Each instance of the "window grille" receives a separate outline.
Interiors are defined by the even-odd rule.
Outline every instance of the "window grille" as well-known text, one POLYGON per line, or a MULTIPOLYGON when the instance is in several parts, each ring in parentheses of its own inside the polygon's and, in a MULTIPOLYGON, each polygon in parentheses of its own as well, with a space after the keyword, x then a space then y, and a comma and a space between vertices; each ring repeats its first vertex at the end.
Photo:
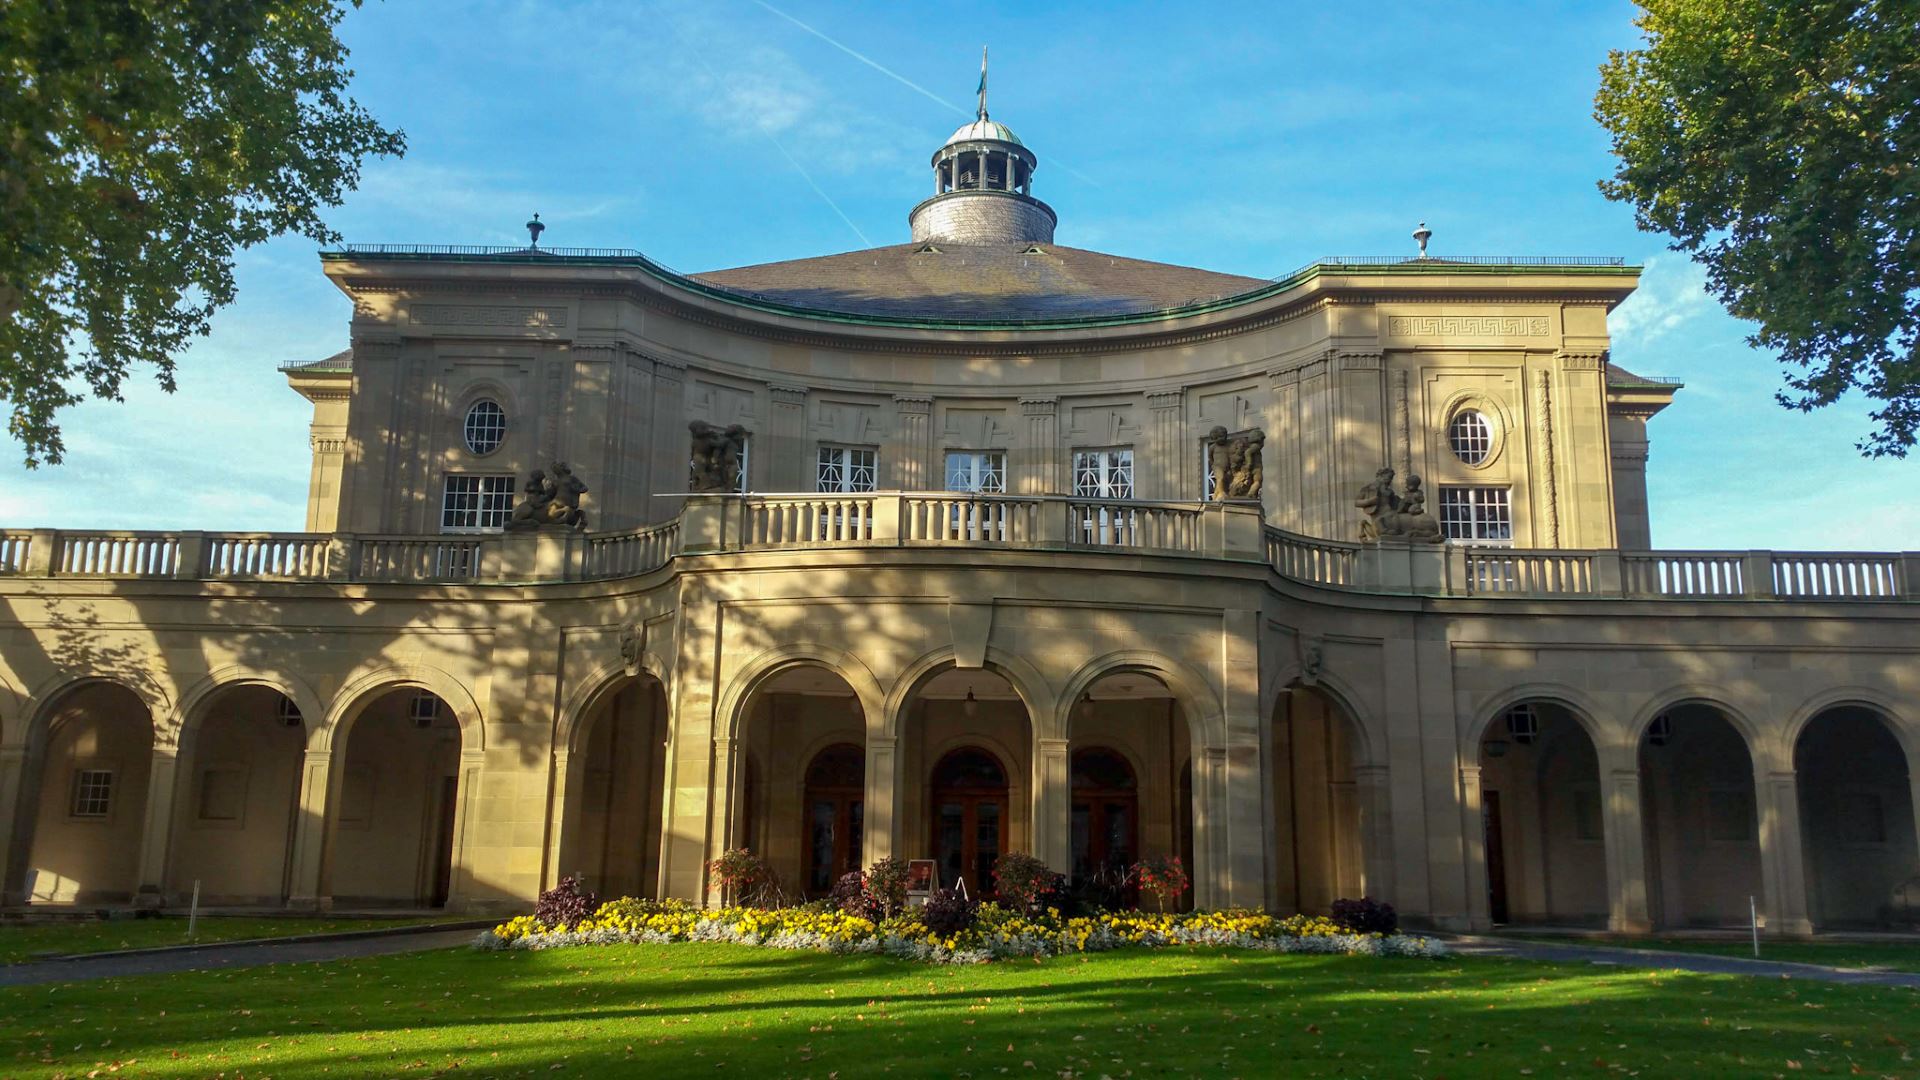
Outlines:
POLYGON ((1473 410, 1463 410, 1453 417, 1448 428, 1449 444, 1454 454, 1466 465, 1479 465, 1486 461, 1492 450, 1492 424, 1484 414, 1473 410))
POLYGON ((1509 489, 1502 487, 1441 487, 1440 492, 1440 523, 1444 536, 1449 540, 1496 544, 1510 544, 1512 540, 1512 521, 1509 489))
POLYGON ((983 494, 1000 494, 1005 492, 1005 454, 998 451, 949 451, 946 455, 946 486, 949 491, 983 494))
POLYGON ((1671 718, 1667 714, 1663 713, 1656 716, 1651 722, 1647 730, 1646 737, 1647 741, 1654 746, 1665 746, 1671 742, 1673 734, 1671 718))
POLYGON ((1524 744, 1530 744, 1537 740, 1539 725, 1537 709, 1530 703, 1524 703, 1510 708, 1505 715, 1505 725, 1510 736, 1514 741, 1524 744))
POLYGON ((442 524, 442 532, 476 532, 498 530, 504 527, 512 511, 514 500, 514 479, 513 475, 451 474, 444 477, 442 524))
POLYGON ((464 421, 464 437, 467 448, 476 455, 486 455, 499 448, 503 441, 506 429, 506 415, 503 408, 496 402, 490 399, 483 399, 470 406, 464 421))
POLYGON ((278 721, 285 726, 296 727, 303 725, 303 717, 296 703, 285 695, 281 695, 277 700, 275 714, 278 721))
POLYGON ((877 469, 877 453, 874 449, 837 446, 820 446, 817 452, 816 490, 820 492, 870 492, 875 490, 877 469))
MULTIPOLYGON (((1134 497, 1133 479, 1134 471, 1133 452, 1130 447, 1092 450, 1075 450, 1073 457, 1074 497, 1083 499, 1130 500, 1134 497)), ((1125 508, 1104 506, 1085 510, 1081 515, 1082 541, 1091 544, 1115 544, 1129 542, 1136 522, 1134 512, 1125 508)))
POLYGON ((409 703, 409 718, 419 725, 430 723, 439 716, 440 708, 440 700, 432 692, 423 690, 415 693, 409 703))
POLYGON ((104 818, 110 813, 114 778, 113 770, 83 769, 75 771, 72 790, 71 816, 78 818, 104 818))

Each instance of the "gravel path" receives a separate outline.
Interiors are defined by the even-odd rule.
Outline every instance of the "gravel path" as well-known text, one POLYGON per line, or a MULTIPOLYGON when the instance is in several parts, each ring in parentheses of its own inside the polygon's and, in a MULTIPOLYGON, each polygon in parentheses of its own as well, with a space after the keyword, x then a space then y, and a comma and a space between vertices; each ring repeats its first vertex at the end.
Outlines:
POLYGON ((466 946, 478 932, 472 929, 447 930, 427 929, 420 932, 330 941, 322 940, 291 942, 268 940, 246 943, 234 943, 148 953, 21 963, 0 967, 0 987, 33 985, 129 976, 243 968, 275 964, 316 962, 398 954, 466 946))
POLYGON ((1624 948, 1579 944, 1561 944, 1490 937, 1456 936, 1444 938, 1451 951, 1464 956, 1491 956, 1540 961, 1683 970, 1711 974, 1727 974, 1920 989, 1920 974, 1835 968, 1818 965, 1746 959, 1687 952, 1624 948))

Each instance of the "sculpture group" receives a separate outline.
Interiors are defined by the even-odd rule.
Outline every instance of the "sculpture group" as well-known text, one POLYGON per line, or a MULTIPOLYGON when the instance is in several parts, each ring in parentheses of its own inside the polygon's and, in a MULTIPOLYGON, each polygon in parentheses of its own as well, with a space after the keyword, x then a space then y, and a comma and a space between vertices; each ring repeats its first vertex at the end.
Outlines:
POLYGON ((1354 505, 1367 514, 1360 526, 1360 539, 1366 542, 1393 539, 1418 543, 1438 543, 1443 539, 1438 520, 1425 512, 1425 497, 1420 476, 1411 473, 1405 478, 1406 492, 1404 496, 1394 491, 1395 471, 1389 467, 1379 469, 1373 482, 1362 487, 1354 505))
POLYGON ((705 421, 695 420, 688 425, 691 435, 690 473, 690 490, 694 492, 731 492, 740 490, 739 481, 748 432, 743 426, 736 424, 723 428, 705 421))
POLYGON ((1212 501, 1259 500, 1263 481, 1262 449, 1264 444, 1264 432, 1257 428, 1230 434, 1224 426, 1214 426, 1205 438, 1208 470, 1211 480, 1212 501))
POLYGON ((587 524, 586 512, 580 506, 581 497, 589 490, 565 462, 554 462, 545 470, 534 469, 523 488, 524 496, 514 509, 506 525, 506 529, 515 531, 551 526, 585 529, 587 524))

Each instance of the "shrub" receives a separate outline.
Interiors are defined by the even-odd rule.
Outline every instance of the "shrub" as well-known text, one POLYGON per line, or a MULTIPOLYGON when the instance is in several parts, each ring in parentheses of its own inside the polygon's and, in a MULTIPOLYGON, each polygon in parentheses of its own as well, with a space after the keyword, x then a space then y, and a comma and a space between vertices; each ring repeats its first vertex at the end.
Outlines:
POLYGON ((590 918, 598 907, 598 900, 593 891, 582 889, 577 876, 566 876, 553 888, 542 892, 538 899, 535 916, 542 924, 552 927, 571 927, 590 918))
POLYGON ((887 856, 875 862, 867 871, 865 885, 868 892, 880 906, 883 916, 892 916, 902 911, 906 905, 909 866, 905 861, 887 856))
POLYGON ((829 896, 831 903, 841 911, 878 923, 883 916, 882 905, 868 888, 865 875, 859 871, 850 871, 837 880, 829 896))
POLYGON ((1181 859, 1177 856, 1155 856, 1143 860, 1133 866, 1133 873, 1142 892, 1152 896, 1157 900, 1163 912, 1171 901, 1176 902, 1189 886, 1190 881, 1181 859))
POLYGON ((751 906, 763 904, 778 892, 774 874, 766 861, 745 848, 735 848, 708 862, 706 868, 725 896, 735 902, 751 906))
POLYGON ((1043 909, 1042 897, 1060 889, 1060 875, 1051 870, 1046 863, 1028 854, 1017 852, 1009 852, 999 856, 994 865, 993 876, 998 895, 1017 910, 1030 914, 1036 914, 1043 909))
POLYGON ((950 938, 960 934, 971 928, 975 919, 978 905, 952 889, 940 889, 933 892, 920 911, 920 918, 927 931, 938 936, 950 938))
POLYGON ((1390 904, 1367 897, 1356 899, 1337 899, 1332 905, 1330 914, 1333 921, 1346 931, 1357 934, 1376 934, 1391 935, 1398 931, 1397 913, 1390 904))

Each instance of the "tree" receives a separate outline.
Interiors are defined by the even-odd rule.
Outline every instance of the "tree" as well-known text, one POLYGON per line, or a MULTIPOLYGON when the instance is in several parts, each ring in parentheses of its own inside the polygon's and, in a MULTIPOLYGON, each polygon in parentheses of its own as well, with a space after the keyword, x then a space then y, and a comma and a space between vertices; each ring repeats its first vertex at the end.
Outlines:
POLYGON ((28 467, 62 459, 56 411, 93 395, 116 400, 132 365, 151 365, 163 389, 174 390, 175 357, 235 295, 231 264, 236 251, 290 231, 324 244, 338 241, 319 216, 356 185, 364 156, 402 154, 404 136, 383 128, 344 92, 352 75, 334 31, 346 8, 336 0, 12 0, 0 5, 0 392, 10 407, 9 432, 23 443, 28 467))
POLYGON ((1595 117, 1611 134, 1619 169, 1600 188, 1608 198, 1633 204, 1640 228, 1665 232, 1707 270, 1708 287, 1733 315, 1759 324, 1749 343, 1776 350, 1786 370, 1780 403, 1805 412, 1828 405, 1855 388, 1875 402, 1874 426, 1858 445, 1869 456, 1904 456, 1920 432, 1920 102, 1920 0, 1640 0, 1646 48, 1613 52, 1602 70, 1595 117))

